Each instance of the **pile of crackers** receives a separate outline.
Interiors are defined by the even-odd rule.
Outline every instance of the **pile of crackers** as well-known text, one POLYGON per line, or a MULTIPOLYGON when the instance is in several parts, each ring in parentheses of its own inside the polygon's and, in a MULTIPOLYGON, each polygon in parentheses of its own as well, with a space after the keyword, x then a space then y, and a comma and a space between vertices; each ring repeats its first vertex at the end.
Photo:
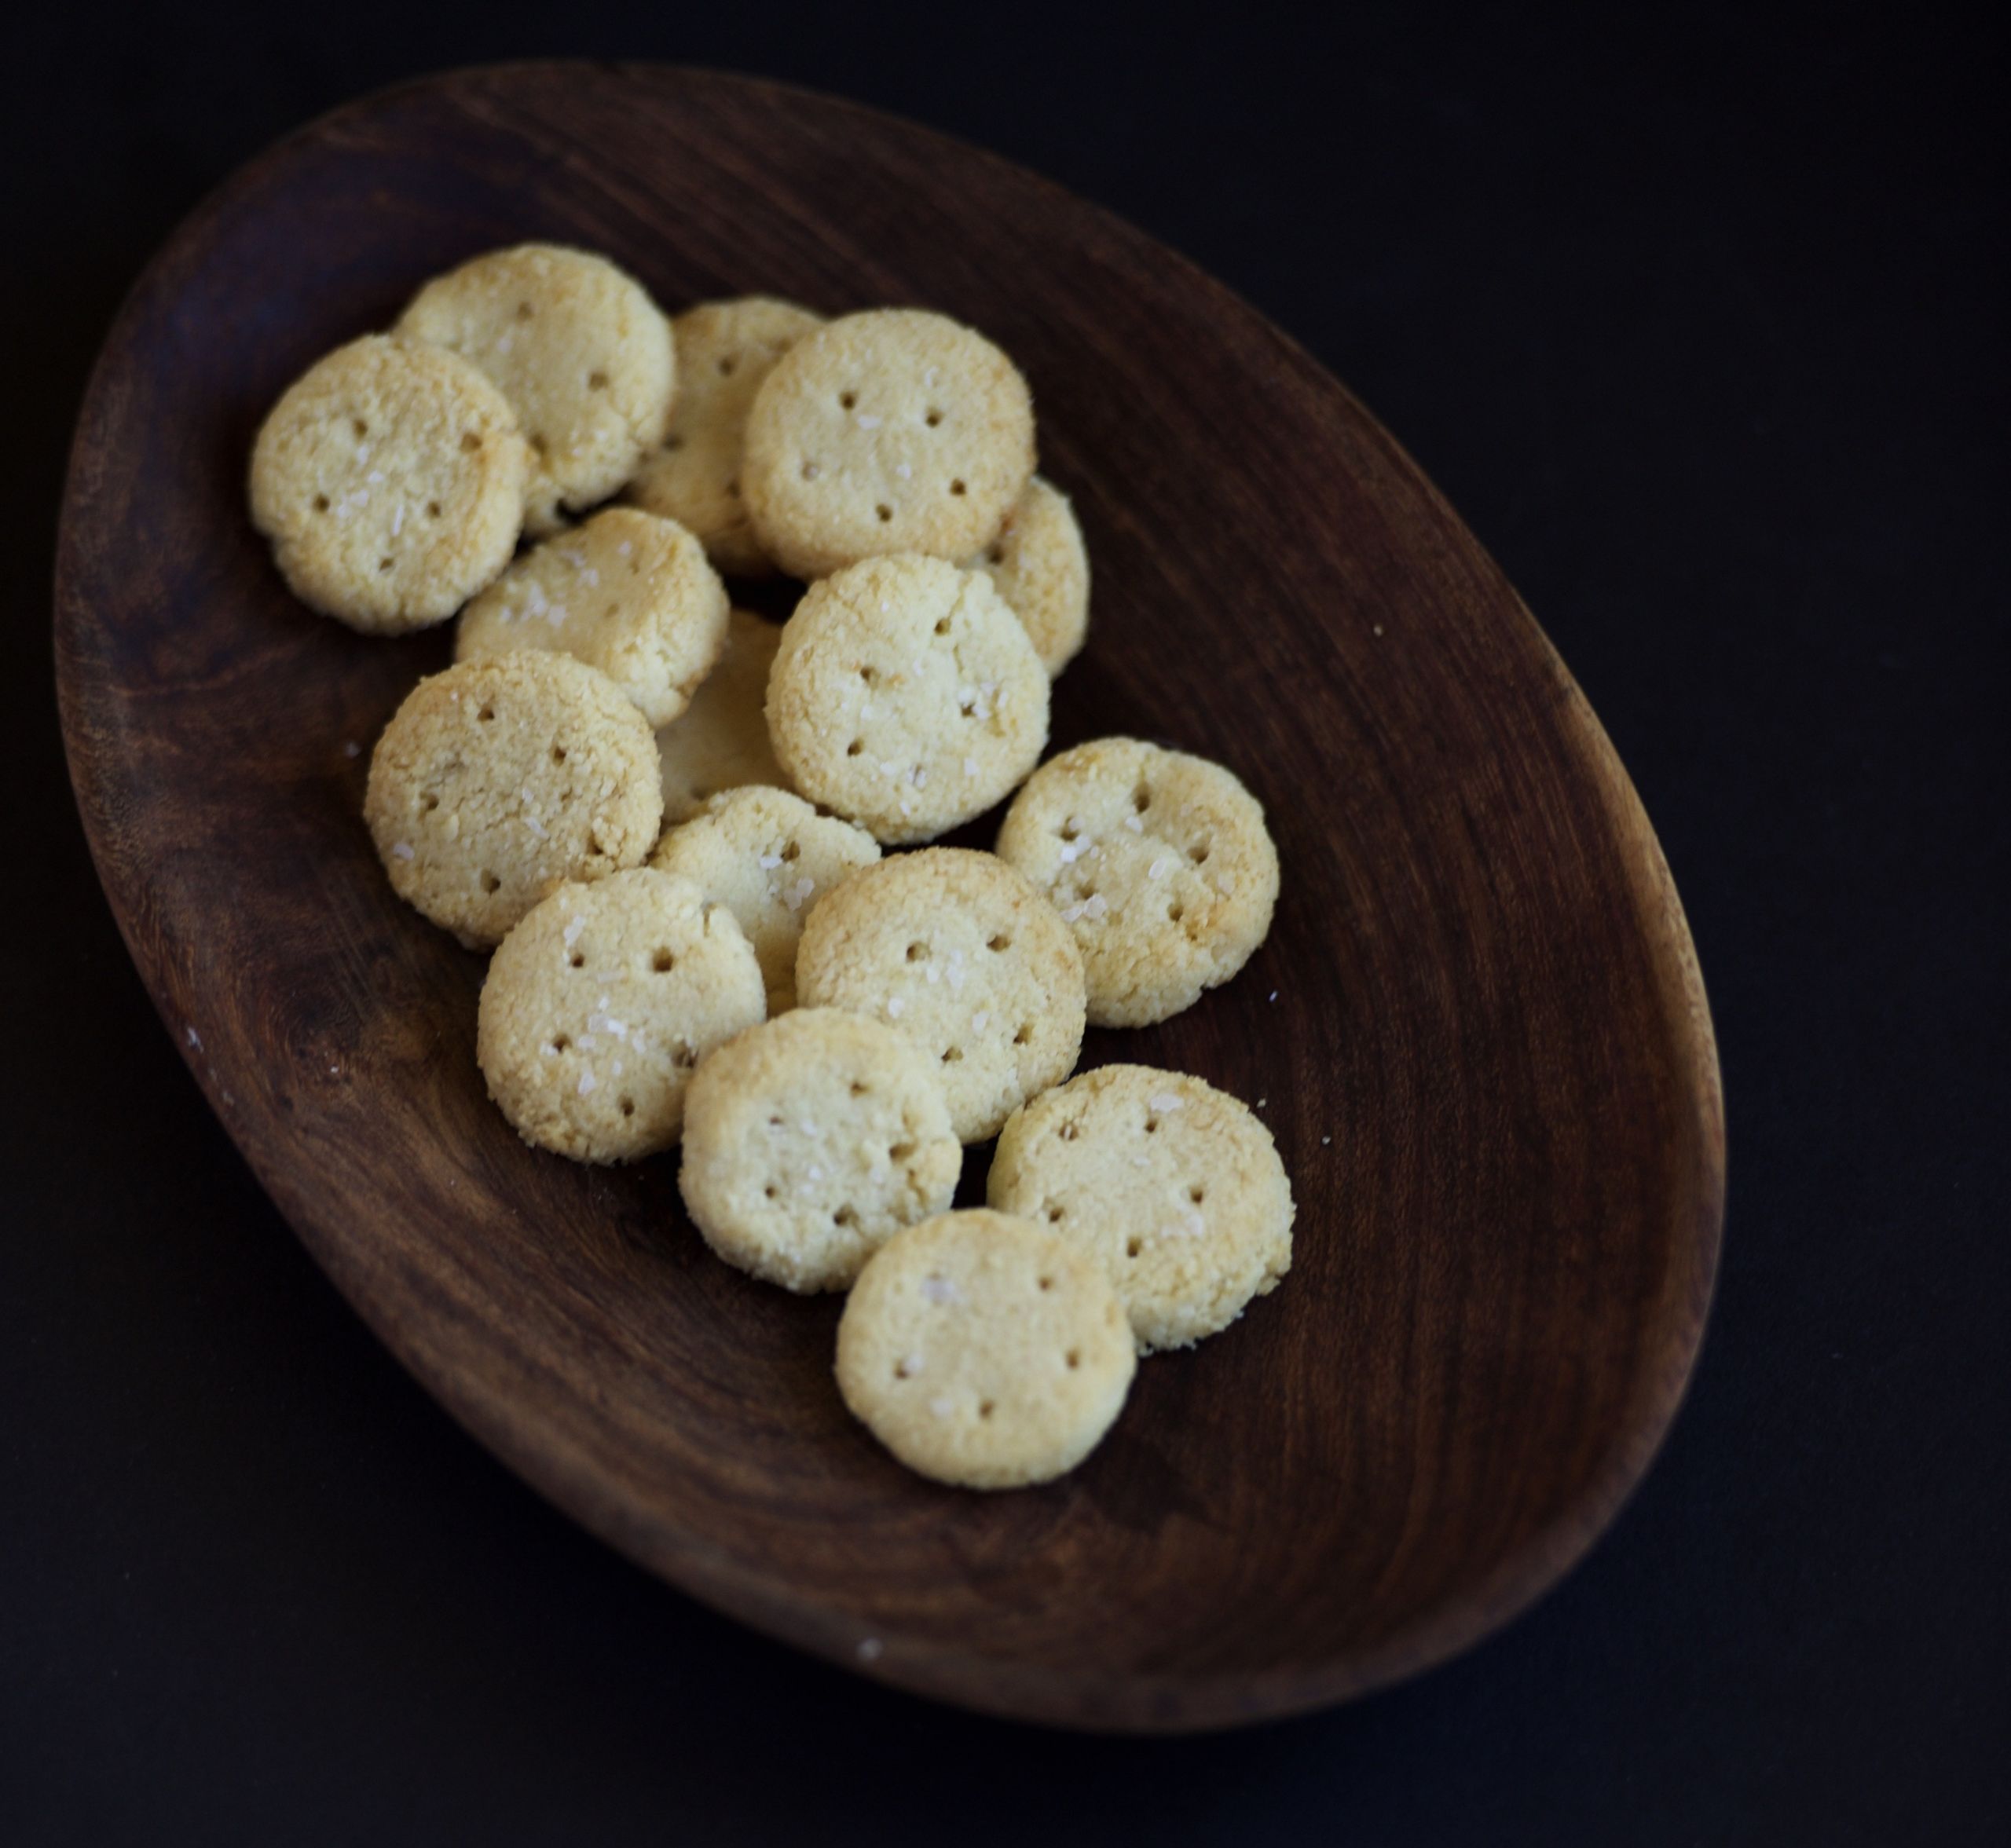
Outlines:
POLYGON ((1031 393, 1009 358, 978 331, 936 313, 885 308, 830 318, 764 297, 705 304, 669 319, 635 279, 597 254, 529 244, 482 256, 423 287, 395 327, 330 353, 285 393, 258 434, 250 472, 252 515, 297 596, 361 632, 391 635, 458 617, 455 665, 416 684, 375 747, 364 815, 394 889, 489 964, 475 1051, 492 1098, 527 1142, 580 1162, 634 1161, 682 1143, 681 1192, 698 1231, 726 1261, 792 1291, 848 1290, 836 1365, 845 1402, 902 1462, 940 1481, 992 1489, 1050 1480, 1086 1456, 1119 1414, 1141 1353, 1189 1345, 1227 1327, 1289 1268, 1294 1202, 1271 1136, 1248 1107, 1192 1074, 1111 1063, 1074 1077, 1085 1029, 1163 1021, 1241 969, 1269 928, 1280 870, 1259 803, 1223 766, 1130 737, 1099 738, 1048 758, 1049 686, 1086 642, 1090 565, 1068 498, 1038 474, 1031 393), (734 605, 727 584, 782 573, 807 587, 780 627, 734 605), (966 1146, 995 1140, 983 1209, 951 1210, 966 1146), (1009 801, 992 853, 926 844, 1009 801))

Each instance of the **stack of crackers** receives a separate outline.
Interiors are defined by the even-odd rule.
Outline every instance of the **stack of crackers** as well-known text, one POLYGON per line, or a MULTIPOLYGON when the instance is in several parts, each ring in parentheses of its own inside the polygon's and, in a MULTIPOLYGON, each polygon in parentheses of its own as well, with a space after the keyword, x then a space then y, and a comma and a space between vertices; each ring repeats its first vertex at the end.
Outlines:
POLYGON ((1112 1063, 1074 1077, 1085 1030, 1163 1021, 1241 969, 1269 928, 1280 870, 1259 803, 1223 766, 1129 737, 1100 738, 1047 759, 1049 685, 1085 645, 1089 560, 1068 498, 1038 474, 1031 393, 1010 359, 979 332, 936 313, 886 308, 830 318, 764 297, 709 303, 667 319, 639 283, 599 255, 533 244, 484 255, 424 286, 394 328, 329 353, 284 394, 258 436, 250 477, 253 517, 301 600, 362 632, 392 635, 458 617, 455 665, 418 683, 376 744, 364 815, 394 889, 489 962, 474 1048, 491 1096, 527 1142, 581 1162, 632 1161, 682 1144, 681 1192, 700 1233, 727 1262, 792 1291, 848 1290, 836 1367, 844 1400, 898 1458, 938 1480, 989 1489, 1050 1480, 1086 1456, 1119 1414, 1141 1353, 1189 1345, 1225 1327, 1289 1268, 1294 1202, 1273 1138, 1249 1108, 1192 1074, 1112 1063), (807 586, 781 627, 734 605, 727 584, 782 572, 807 586), (983 1209, 951 1211, 966 1145, 995 1140, 983 1209), (1009 800, 993 852, 926 845, 1009 800))

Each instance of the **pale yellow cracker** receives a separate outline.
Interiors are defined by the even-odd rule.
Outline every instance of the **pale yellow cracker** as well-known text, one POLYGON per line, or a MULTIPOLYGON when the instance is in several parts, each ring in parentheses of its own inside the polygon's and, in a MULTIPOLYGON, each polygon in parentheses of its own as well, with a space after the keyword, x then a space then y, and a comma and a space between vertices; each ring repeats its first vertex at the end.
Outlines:
POLYGON ((601 670, 621 686, 652 726, 665 726, 679 717, 724 647, 729 606, 724 588, 696 538, 678 524, 634 509, 617 507, 596 514, 579 527, 548 538, 526 553, 463 611, 456 634, 456 659, 467 660, 522 650, 564 651, 601 670))
POLYGON ((1007 514, 998 534, 966 562, 967 568, 984 572, 1023 624, 1049 678, 1056 677, 1080 650, 1087 635, 1090 570, 1081 530, 1068 497, 1036 474, 1007 514))
POLYGON ((800 1009, 745 1031, 703 1059, 687 1096, 679 1187, 694 1223, 718 1256, 756 1276, 802 1293, 848 1288, 872 1253, 900 1228, 948 1208, 962 1159, 936 1074, 921 1051, 889 1027, 833 1009, 800 1009))
POLYGON ((731 610, 723 650, 712 671, 695 690, 685 714, 657 734, 667 825, 700 814, 711 797, 725 790, 754 784, 787 789, 790 781, 775 756, 764 711, 769 675, 781 639, 781 627, 740 609, 731 610))
POLYGON ((525 652, 460 664, 419 682, 386 726, 372 755, 364 813, 379 852, 398 895, 472 948, 493 946, 552 887, 568 880, 592 880, 640 864, 657 836, 661 808, 654 738, 643 716, 606 676, 565 654, 525 652))
POLYGON ((804 336, 775 364, 756 394, 747 420, 742 493, 761 545, 783 569, 809 579, 824 576, 862 558, 893 551, 918 551, 949 559, 965 559, 987 543, 1024 488, 1035 462, 1032 403, 1026 382, 1005 354, 982 335, 938 313, 899 308, 851 314, 804 336))
POLYGON ((982 574, 911 553, 866 560, 812 586, 786 626, 769 683, 766 712, 775 752, 797 788, 809 798, 857 822, 889 845, 929 840, 984 811, 1006 796, 1034 767, 1047 736, 1049 684, 1024 628, 982 574))
POLYGON ((731 576, 761 576, 774 569, 753 532, 742 498, 741 475, 746 419, 754 395, 776 360, 801 336, 822 324, 821 317, 787 302, 756 296, 701 305, 673 318, 672 326, 678 360, 679 387, 662 445, 646 458, 627 491, 636 504, 681 522, 698 536, 716 569, 731 576))
POLYGON ((1047 1230, 1012 1216, 979 1209, 941 1214, 895 1235, 866 1263, 839 1323, 836 1374, 848 1407, 907 1467, 941 1482, 979 1489, 1002 1489, 1049 1480, 1079 1465, 1101 1439, 1121 1411, 1137 1366, 1133 1341, 1120 1305, 1100 1266, 1047 1230))
POLYGON ((1016 798, 1000 830, 998 852, 1046 893, 1073 930, 1086 968, 1090 1023, 1106 1026, 1142 1026, 1173 1015, 1240 971, 1267 935, 1279 890, 1279 862, 1259 804, 1230 771, 1206 759, 1129 738, 1106 738, 1079 745, 1041 765, 1016 798))
POLYGON ((453 354, 374 335, 342 346, 316 364, 284 394, 258 431, 250 470, 250 497, 254 525, 273 541, 276 561, 291 589, 310 606, 365 633, 396 634, 443 620, 505 567, 518 538, 529 454, 505 397, 474 368, 453 354))
POLYGON ((865 831, 838 818, 820 816, 809 803, 779 788, 749 786, 716 795, 700 816, 665 832, 650 860, 657 869, 689 879, 711 898, 727 905, 756 952, 767 990, 767 1012, 772 1017, 796 1006, 794 965, 804 922, 813 902, 851 873, 881 858, 879 846, 865 831))
POLYGON ((495 952, 481 994, 477 1056, 492 1097, 526 1141, 583 1162, 634 1161, 677 1141, 692 1072, 712 1048, 762 1019, 763 990, 755 956, 724 907, 709 903, 689 883, 648 869, 632 869, 589 885, 566 884, 526 915, 495 952))
POLYGON ((664 437, 676 377, 670 326, 640 284, 602 256, 550 244, 526 244, 481 255, 424 285, 403 314, 396 331, 462 354, 489 375, 512 404, 533 454, 524 510, 525 525, 535 535, 555 531, 567 518, 615 493, 664 437))
POLYGON ((1013 1114, 1000 1135, 987 1187, 991 1206, 1043 1223, 1097 1261, 1115 1286, 1143 1349, 1187 1346, 1235 1321, 1251 1300, 1273 1290, 1291 1265, 1295 1207, 1288 1178, 1269 1129, 1240 1101, 1190 1074, 1119 1064, 1093 1070, 1036 1098, 1013 1114))
POLYGON ((995 856, 962 849, 932 848, 892 856, 852 874, 811 910, 798 952, 796 990, 801 1005, 839 1007, 890 1024, 908 1035, 939 1065, 957 1133, 966 1143, 991 1137, 1020 1103, 1067 1077, 1079 1054, 1085 1015, 1081 962, 1070 934, 1040 895, 995 856))

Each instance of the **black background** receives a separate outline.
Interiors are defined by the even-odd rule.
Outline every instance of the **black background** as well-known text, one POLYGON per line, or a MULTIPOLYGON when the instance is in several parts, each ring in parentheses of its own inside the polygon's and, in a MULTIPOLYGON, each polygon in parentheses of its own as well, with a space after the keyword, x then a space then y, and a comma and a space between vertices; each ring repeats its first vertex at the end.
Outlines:
POLYGON ((2011 1839, 2007 1602, 2006 913, 2006 74, 1987 44, 1914 7, 1877 22, 1698 13, 1557 28, 1394 6, 1288 29, 1250 6, 1123 30, 1091 9, 353 4, 44 9, 6 48, 0 122, 0 427, 5 1049, 5 1232, 0 1232, 0 1835, 15 1842, 1189 1841, 1909 1843, 2011 1839), (1583 683, 1643 792, 1687 903, 1720 1031, 1731 1125, 1731 1212, 1716 1310, 1691 1394, 1657 1467, 1589 1561, 1531 1614, 1456 1663, 1356 1707, 1213 1740, 1136 1743, 1060 1736, 927 1707, 793 1656, 683 1601, 579 1532, 493 1463, 396 1368, 310 1264, 208 1113, 137 983, 99 893, 70 800, 49 690, 48 562, 68 432, 92 355, 125 287, 183 213, 269 139, 352 94, 430 68, 553 52, 672 59, 765 72, 848 94, 995 148, 1137 221, 1241 290, 1330 365, 1406 443, 1506 566, 1583 683))

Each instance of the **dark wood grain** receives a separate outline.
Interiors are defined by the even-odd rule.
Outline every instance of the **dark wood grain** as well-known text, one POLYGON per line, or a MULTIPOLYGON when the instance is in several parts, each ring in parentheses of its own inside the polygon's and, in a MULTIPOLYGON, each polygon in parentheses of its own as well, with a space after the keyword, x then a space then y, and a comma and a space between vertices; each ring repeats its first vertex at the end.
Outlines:
POLYGON ((1723 1217, 1723 1122, 1711 1029, 1683 916, 1649 826, 1592 714, 1501 573, 1395 444, 1305 354, 1238 299, 1134 229, 1000 160, 849 105, 764 83, 662 69, 527 64, 430 79, 347 108, 272 149, 200 208, 143 276, 108 340, 78 430, 60 544, 56 628, 63 717, 80 807, 112 906, 165 1020, 228 1129, 322 1266, 394 1351, 483 1443, 610 1542, 694 1594, 808 1649, 922 1692, 1055 1723, 1134 1730, 1219 1727, 1334 1701, 1443 1659, 1523 1608, 1580 1557, 1648 1462, 1681 1395, 1705 1321, 1723 1217), (1117 730, 1166 738, 1232 764, 1268 805, 1285 872, 1273 936, 1241 979, 1158 1030, 1091 1035, 1086 1063, 1123 1056, 1190 1069, 1254 1101, 1276 1129, 1300 1200, 1296 1264, 1286 1286, 1195 1353, 1150 1361, 1104 1449, 1060 1484, 995 1498, 940 1490, 899 1469, 843 1412, 830 1374, 836 1305, 790 1299, 712 1261, 679 1213, 672 1163, 593 1172, 525 1149, 485 1100, 471 1050, 480 964, 391 898, 358 817, 368 743, 443 638, 368 642, 308 615, 287 597, 243 512, 249 439, 277 393, 321 350, 389 319, 420 278, 485 247, 533 236, 608 251, 669 304, 759 288, 824 308, 925 302, 979 324, 1020 359, 1036 390, 1044 469, 1076 497, 1097 572, 1091 646, 1057 689, 1056 743, 1117 730))

